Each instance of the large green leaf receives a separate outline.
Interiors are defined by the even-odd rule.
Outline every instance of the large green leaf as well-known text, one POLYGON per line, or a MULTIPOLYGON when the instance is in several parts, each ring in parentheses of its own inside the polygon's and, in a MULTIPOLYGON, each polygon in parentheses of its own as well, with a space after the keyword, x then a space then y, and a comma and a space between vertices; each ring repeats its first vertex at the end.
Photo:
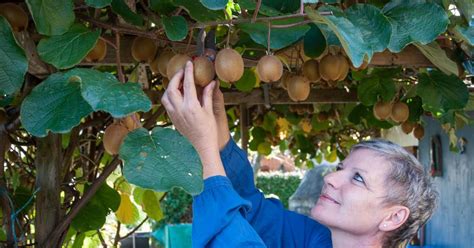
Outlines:
POLYGON ((123 172, 126 179, 131 183, 144 188, 152 189, 156 191, 167 191, 176 186, 181 187, 189 193, 195 195, 201 192, 203 187, 202 174, 202 168, 199 157, 197 153, 187 139, 180 135, 177 131, 167 128, 155 127, 150 134, 146 129, 138 129, 128 134, 121 146, 119 153, 124 162, 124 167, 123 172))
POLYGON ((250 69, 245 69, 244 72, 243 76, 236 82, 235 83, 236 88, 241 91, 244 92, 250 92, 254 88, 257 83, 257 77, 254 71, 250 69))
POLYGON ((350 58, 352 62, 355 67, 359 67, 363 62, 365 55, 370 60, 372 56, 373 52, 371 48, 367 45, 359 28, 356 26, 349 20, 341 9, 331 6, 324 6, 318 10, 325 11, 332 11, 334 15, 326 16, 322 16, 316 11, 310 8, 306 8, 306 11, 310 19, 317 23, 327 24, 329 28, 333 31, 338 38, 347 54, 350 58))
POLYGON ((200 0, 201 3, 207 8, 213 10, 218 10, 225 9, 225 8, 227 4, 228 0, 200 0))
POLYGON ((65 34, 43 38, 39 43, 37 48, 39 56, 45 61, 53 65, 59 69, 66 69, 74 66, 81 62, 82 59, 86 56, 89 51, 93 49, 99 37, 100 33, 99 31, 92 31, 81 24, 74 24, 65 34))
POLYGON ((187 0, 172 0, 172 1, 175 6, 184 8, 189 14, 193 19, 199 22, 214 21, 219 20, 223 20, 225 16, 223 12, 221 11, 217 11, 211 10, 203 6, 200 2, 200 1, 195 0, 191 1, 187 0))
POLYGON ((392 25, 392 34, 388 48, 393 52, 399 52, 407 45, 413 42, 418 42, 422 44, 427 44, 436 39, 436 37, 445 31, 449 21, 446 13, 438 4, 432 3, 420 3, 405 0, 403 1, 393 1, 397 4, 388 4, 383 10, 388 19, 392 25))
POLYGON ((454 31, 461 39, 469 44, 469 45, 474 46, 474 26, 466 26, 464 27, 460 26, 456 26, 454 29, 454 31))
POLYGON ((172 3, 173 1, 171 0, 150 0, 149 3, 149 7, 154 11, 161 15, 167 15, 169 14, 177 8, 172 3))
POLYGON ((319 27, 314 24, 310 24, 310 29, 306 34, 304 38, 304 51, 305 55, 312 58, 316 58, 320 56, 325 50, 327 46, 326 38, 325 37, 319 27))
POLYGON ((389 43, 392 32, 391 24, 386 17, 382 14, 381 10, 376 7, 372 5, 366 4, 354 4, 349 8, 344 11, 347 17, 360 31, 367 46, 374 52, 381 52, 386 49, 389 43))
MULTIPOLYGON (((280 49, 288 46, 302 38, 310 29, 309 25, 298 25, 300 26, 285 28, 271 29, 270 46, 271 49, 280 49)), ((265 23, 244 23, 238 25, 241 30, 249 34, 254 41, 259 44, 267 47, 268 33, 268 25, 265 23)), ((302 21, 302 18, 290 18, 292 19, 273 21, 271 25, 283 25, 290 24, 302 21)))
POLYGON ((49 36, 54 35, 60 35, 66 32, 73 23, 75 19, 74 11, 73 10, 74 6, 72 0, 65 0, 61 1, 53 0, 27 0, 26 2, 34 21, 36 26, 36 30, 41 34, 49 36))
POLYGON ((425 56, 427 58, 440 70, 444 73, 450 75, 450 74, 457 75, 458 71, 457 64, 447 56, 445 51, 440 47, 436 41, 429 44, 425 45, 415 42, 414 44, 425 56))
POLYGON ((127 22, 134 25, 138 26, 142 26, 144 21, 144 20, 142 16, 132 11, 124 1, 125 0, 112 0, 111 6, 113 11, 119 15, 127 22))
POLYGON ((80 84, 74 78, 70 78, 66 73, 56 73, 51 75, 39 85, 34 88, 30 94, 26 97, 22 103, 20 115, 23 126, 27 131, 36 136, 43 137, 50 131, 57 133, 68 133, 74 126, 78 125, 81 119, 89 114, 93 111, 89 104, 81 97, 80 84))
POLYGON ((165 31, 165 32, 168 38, 173 41, 180 41, 186 38, 188 31, 188 26, 186 20, 183 16, 172 16, 170 17, 164 16, 162 17, 162 21, 165 31))
POLYGON ((112 188, 106 183, 103 183, 95 195, 104 207, 105 208, 109 209, 112 211, 116 211, 118 208, 120 204, 120 196, 118 192, 112 188))
POLYGON ((92 69, 87 69, 77 68, 68 72, 68 75, 75 78, 81 82, 81 90, 83 98, 86 100, 95 111, 103 110, 109 113, 116 118, 124 117, 134 112, 141 111, 147 112, 151 107, 151 102, 141 88, 140 84, 131 82, 127 83, 121 83, 111 74, 97 71, 92 69))
POLYGON ((121 194, 120 196, 121 198, 120 205, 118 209, 115 213, 116 216, 118 220, 122 223, 127 225, 131 225, 135 223, 139 220, 139 214, 138 209, 135 204, 131 201, 130 196, 131 195, 125 194, 121 194))
POLYGON ((417 86, 417 94, 423 99, 423 109, 433 112, 436 116, 439 113, 445 113, 450 110, 461 109, 466 106, 469 98, 469 92, 466 84, 456 76, 452 75, 449 76, 438 71, 433 71, 428 74, 424 73, 419 75, 419 82, 417 86))
POLYGON ((396 87, 391 77, 381 77, 377 75, 372 76, 367 78, 362 79, 359 84, 357 90, 358 98, 364 105, 369 106, 374 105, 378 101, 379 97, 385 101, 390 101, 396 93, 396 87))
POLYGON ((111 4, 112 0, 85 0, 85 3, 89 6, 90 6, 94 8, 103 8, 111 4))
POLYGON ((290 0, 262 0, 262 4, 273 8, 274 9, 283 13, 293 13, 300 8, 300 1, 290 0))
POLYGON ((23 83, 24 76, 28 68, 28 62, 25 53, 21 47, 17 44, 12 32, 10 25, 4 17, 0 16, 0 95, 6 94, 9 95, 14 93, 20 89, 23 83))

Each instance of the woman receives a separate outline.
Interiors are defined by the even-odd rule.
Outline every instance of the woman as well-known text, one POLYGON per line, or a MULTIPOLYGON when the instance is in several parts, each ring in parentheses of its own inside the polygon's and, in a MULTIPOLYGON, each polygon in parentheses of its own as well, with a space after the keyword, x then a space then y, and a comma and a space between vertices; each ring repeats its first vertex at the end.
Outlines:
POLYGON ((204 89, 201 104, 198 99, 193 80, 192 63, 187 63, 184 73, 182 70, 173 77, 163 97, 162 102, 175 126, 193 144, 199 155, 203 164, 204 192, 194 198, 193 245, 197 247, 395 247, 410 239, 432 214, 437 196, 418 161, 401 147, 385 141, 377 141, 363 142, 355 146, 350 154, 340 165, 337 171, 326 176, 321 196, 311 212, 312 220, 304 216, 285 210, 278 201, 265 198, 255 187, 251 168, 244 152, 238 148, 229 136, 222 95, 213 82, 204 89), (182 82, 183 93, 179 90, 182 82), (330 231, 324 227, 320 223, 326 225, 330 231))

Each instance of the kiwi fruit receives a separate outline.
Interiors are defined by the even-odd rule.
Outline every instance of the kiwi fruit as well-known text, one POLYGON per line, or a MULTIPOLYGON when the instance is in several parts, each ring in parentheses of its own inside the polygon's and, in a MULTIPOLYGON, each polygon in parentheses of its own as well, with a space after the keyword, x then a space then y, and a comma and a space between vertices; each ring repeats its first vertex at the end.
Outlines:
POLYGON ((402 123, 401 126, 402 131, 406 134, 410 134, 413 130, 415 126, 413 123, 406 121, 402 123))
POLYGON ((392 105, 391 102, 387 102, 379 101, 373 107, 373 113, 377 120, 386 120, 390 117, 392 109, 392 105))
POLYGON ((132 131, 136 129, 140 128, 140 116, 136 113, 134 113, 130 115, 125 117, 126 118, 121 119, 121 124, 126 127, 129 131, 132 131))
POLYGON ((238 52, 233 49, 226 48, 219 51, 216 56, 215 65, 215 70, 217 75, 222 81, 232 83, 238 81, 242 76, 244 72, 244 63, 242 57, 238 52))
POLYGON ((131 50, 132 56, 136 61, 141 62, 151 62, 154 58, 158 48, 154 41, 151 39, 143 37, 137 37, 133 40, 131 50))
POLYGON ((167 64, 166 74, 169 80, 170 79, 179 71, 179 70, 184 68, 186 64, 187 61, 191 61, 191 59, 188 55, 182 54, 177 54, 171 58, 167 64))
POLYGON ((418 139, 420 139, 424 137, 424 133, 425 133, 424 127, 420 124, 416 124, 413 130, 413 135, 418 139))
POLYGON ((351 70, 356 71, 358 71, 366 69, 368 67, 369 63, 368 61, 364 60, 362 64, 358 67, 354 67, 354 66, 351 61, 350 66, 351 70))
POLYGON ((391 112, 391 119, 396 122, 399 123, 405 122, 408 119, 409 115, 409 108, 407 104, 403 102, 395 102, 397 103, 393 104, 391 112))
POLYGON ((167 65, 170 60, 175 56, 175 53, 170 50, 165 50, 154 59, 150 64, 150 68, 154 74, 158 73, 162 75, 163 77, 167 77, 167 65))
POLYGON ((123 125, 119 123, 121 122, 116 122, 107 127, 104 133, 103 142, 104 147, 106 152, 112 155, 118 154, 121 145, 124 139, 129 132, 129 130, 123 125))
POLYGON ((287 72, 284 72, 280 80, 280 87, 286 90, 287 88, 288 81, 291 77, 291 73, 287 72))
POLYGON ((305 62, 302 67, 303 75, 311 82, 316 82, 320 81, 321 77, 320 73, 319 72, 319 62, 313 59, 310 59, 305 62))
POLYGON ((257 72, 261 81, 266 82, 268 83, 277 81, 282 77, 283 71, 283 67, 282 63, 276 56, 272 55, 266 55, 261 58, 260 59, 257 65, 257 72))
POLYGON ((169 83, 169 79, 165 77, 162 79, 162 84, 164 89, 166 89, 167 88, 169 83))
POLYGON ((0 4, 0 15, 4 17, 5 17, 10 24, 13 30, 17 32, 20 31, 24 30, 28 27, 28 23, 29 21, 27 13, 19 6, 15 4, 11 3, 3 3, 5 4, 0 4))
POLYGON ((101 61, 105 58, 107 51, 107 45, 105 41, 101 39, 98 39, 93 49, 86 55, 85 60, 88 62, 96 62, 101 61))
POLYGON ((347 60, 343 55, 339 54, 333 55, 330 52, 328 55, 324 56, 321 60, 319 64, 319 71, 322 79, 326 81, 339 81, 345 78, 349 70, 349 64, 347 60))
POLYGON ((310 91, 310 84, 308 80, 305 77, 301 76, 294 76, 289 79, 287 87, 288 94, 290 98, 294 101, 303 101, 307 99, 309 95, 310 91))
POLYGON ((200 86, 203 87, 207 86, 214 78, 215 76, 215 71, 213 63, 205 56, 200 56, 195 58, 193 62, 194 72, 194 80, 195 84, 200 86))

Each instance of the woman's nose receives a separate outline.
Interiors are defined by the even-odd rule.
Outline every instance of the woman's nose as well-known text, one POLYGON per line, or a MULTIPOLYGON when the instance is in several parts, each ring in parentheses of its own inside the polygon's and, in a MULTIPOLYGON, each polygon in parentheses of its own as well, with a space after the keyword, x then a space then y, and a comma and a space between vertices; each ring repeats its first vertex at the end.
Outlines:
POLYGON ((326 175, 323 180, 324 180, 325 183, 330 186, 337 189, 338 188, 341 186, 343 177, 342 172, 343 171, 335 171, 326 175))

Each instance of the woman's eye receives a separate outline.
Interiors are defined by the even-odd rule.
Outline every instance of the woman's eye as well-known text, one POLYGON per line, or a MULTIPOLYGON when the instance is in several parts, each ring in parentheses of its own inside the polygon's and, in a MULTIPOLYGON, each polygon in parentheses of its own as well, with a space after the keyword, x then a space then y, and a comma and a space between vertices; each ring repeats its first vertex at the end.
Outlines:
POLYGON ((364 183, 364 179, 362 177, 359 173, 355 173, 354 177, 352 178, 355 180, 359 182, 364 183))

